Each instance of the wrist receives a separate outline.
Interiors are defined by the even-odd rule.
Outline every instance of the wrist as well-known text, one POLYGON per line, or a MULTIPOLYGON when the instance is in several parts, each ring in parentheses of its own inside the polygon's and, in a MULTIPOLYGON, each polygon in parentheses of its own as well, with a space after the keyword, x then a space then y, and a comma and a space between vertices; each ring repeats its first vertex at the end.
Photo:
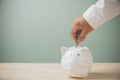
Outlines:
POLYGON ((84 17, 83 15, 82 17, 83 21, 82 19, 84 25, 85 24, 84 28, 85 26, 88 30, 88 32, 90 32, 94 30, 94 29, 87 21, 84 17))

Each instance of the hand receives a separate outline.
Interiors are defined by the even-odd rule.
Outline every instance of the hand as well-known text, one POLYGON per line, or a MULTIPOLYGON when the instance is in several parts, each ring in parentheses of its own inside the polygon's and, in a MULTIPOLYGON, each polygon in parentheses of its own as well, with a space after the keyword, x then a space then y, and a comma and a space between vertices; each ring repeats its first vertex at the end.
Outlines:
POLYGON ((72 38, 75 43, 77 43, 78 41, 79 44, 86 38, 87 34, 94 30, 88 23, 84 18, 85 17, 81 16, 77 18, 76 18, 72 26, 70 33, 72 38), (79 35, 77 40, 76 38, 76 32, 80 31, 79 30, 81 31, 80 35, 79 35))

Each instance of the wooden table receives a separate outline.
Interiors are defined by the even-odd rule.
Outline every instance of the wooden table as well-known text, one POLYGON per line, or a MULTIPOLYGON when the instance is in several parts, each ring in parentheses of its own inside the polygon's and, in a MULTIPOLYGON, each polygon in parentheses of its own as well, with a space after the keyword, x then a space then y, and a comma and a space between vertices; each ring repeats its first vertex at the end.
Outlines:
POLYGON ((60 64, 58 63, 0 63, 0 80, 120 80, 120 63, 94 63, 90 73, 88 76, 88 77, 82 79, 78 78, 68 78, 65 74, 60 64))

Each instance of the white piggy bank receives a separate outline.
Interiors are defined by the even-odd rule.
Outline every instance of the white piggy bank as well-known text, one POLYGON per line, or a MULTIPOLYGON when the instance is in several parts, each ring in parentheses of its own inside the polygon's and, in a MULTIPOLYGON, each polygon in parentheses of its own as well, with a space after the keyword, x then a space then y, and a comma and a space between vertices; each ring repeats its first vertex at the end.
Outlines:
POLYGON ((91 53, 87 47, 76 47, 78 48, 72 47, 69 48, 63 47, 61 49, 62 54, 61 63, 64 70, 66 74, 70 77, 87 77, 88 74, 91 68, 92 64, 92 57, 91 53))

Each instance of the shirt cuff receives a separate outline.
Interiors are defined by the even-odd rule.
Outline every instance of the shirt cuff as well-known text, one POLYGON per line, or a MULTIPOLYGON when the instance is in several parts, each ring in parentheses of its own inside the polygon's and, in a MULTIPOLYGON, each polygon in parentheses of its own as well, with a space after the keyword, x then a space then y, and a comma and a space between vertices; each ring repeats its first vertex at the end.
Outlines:
POLYGON ((83 15, 83 16, 92 28, 96 29, 102 24, 99 22, 103 22, 101 21, 103 17, 103 14, 101 10, 99 9, 94 5, 93 5, 85 11, 83 15))

